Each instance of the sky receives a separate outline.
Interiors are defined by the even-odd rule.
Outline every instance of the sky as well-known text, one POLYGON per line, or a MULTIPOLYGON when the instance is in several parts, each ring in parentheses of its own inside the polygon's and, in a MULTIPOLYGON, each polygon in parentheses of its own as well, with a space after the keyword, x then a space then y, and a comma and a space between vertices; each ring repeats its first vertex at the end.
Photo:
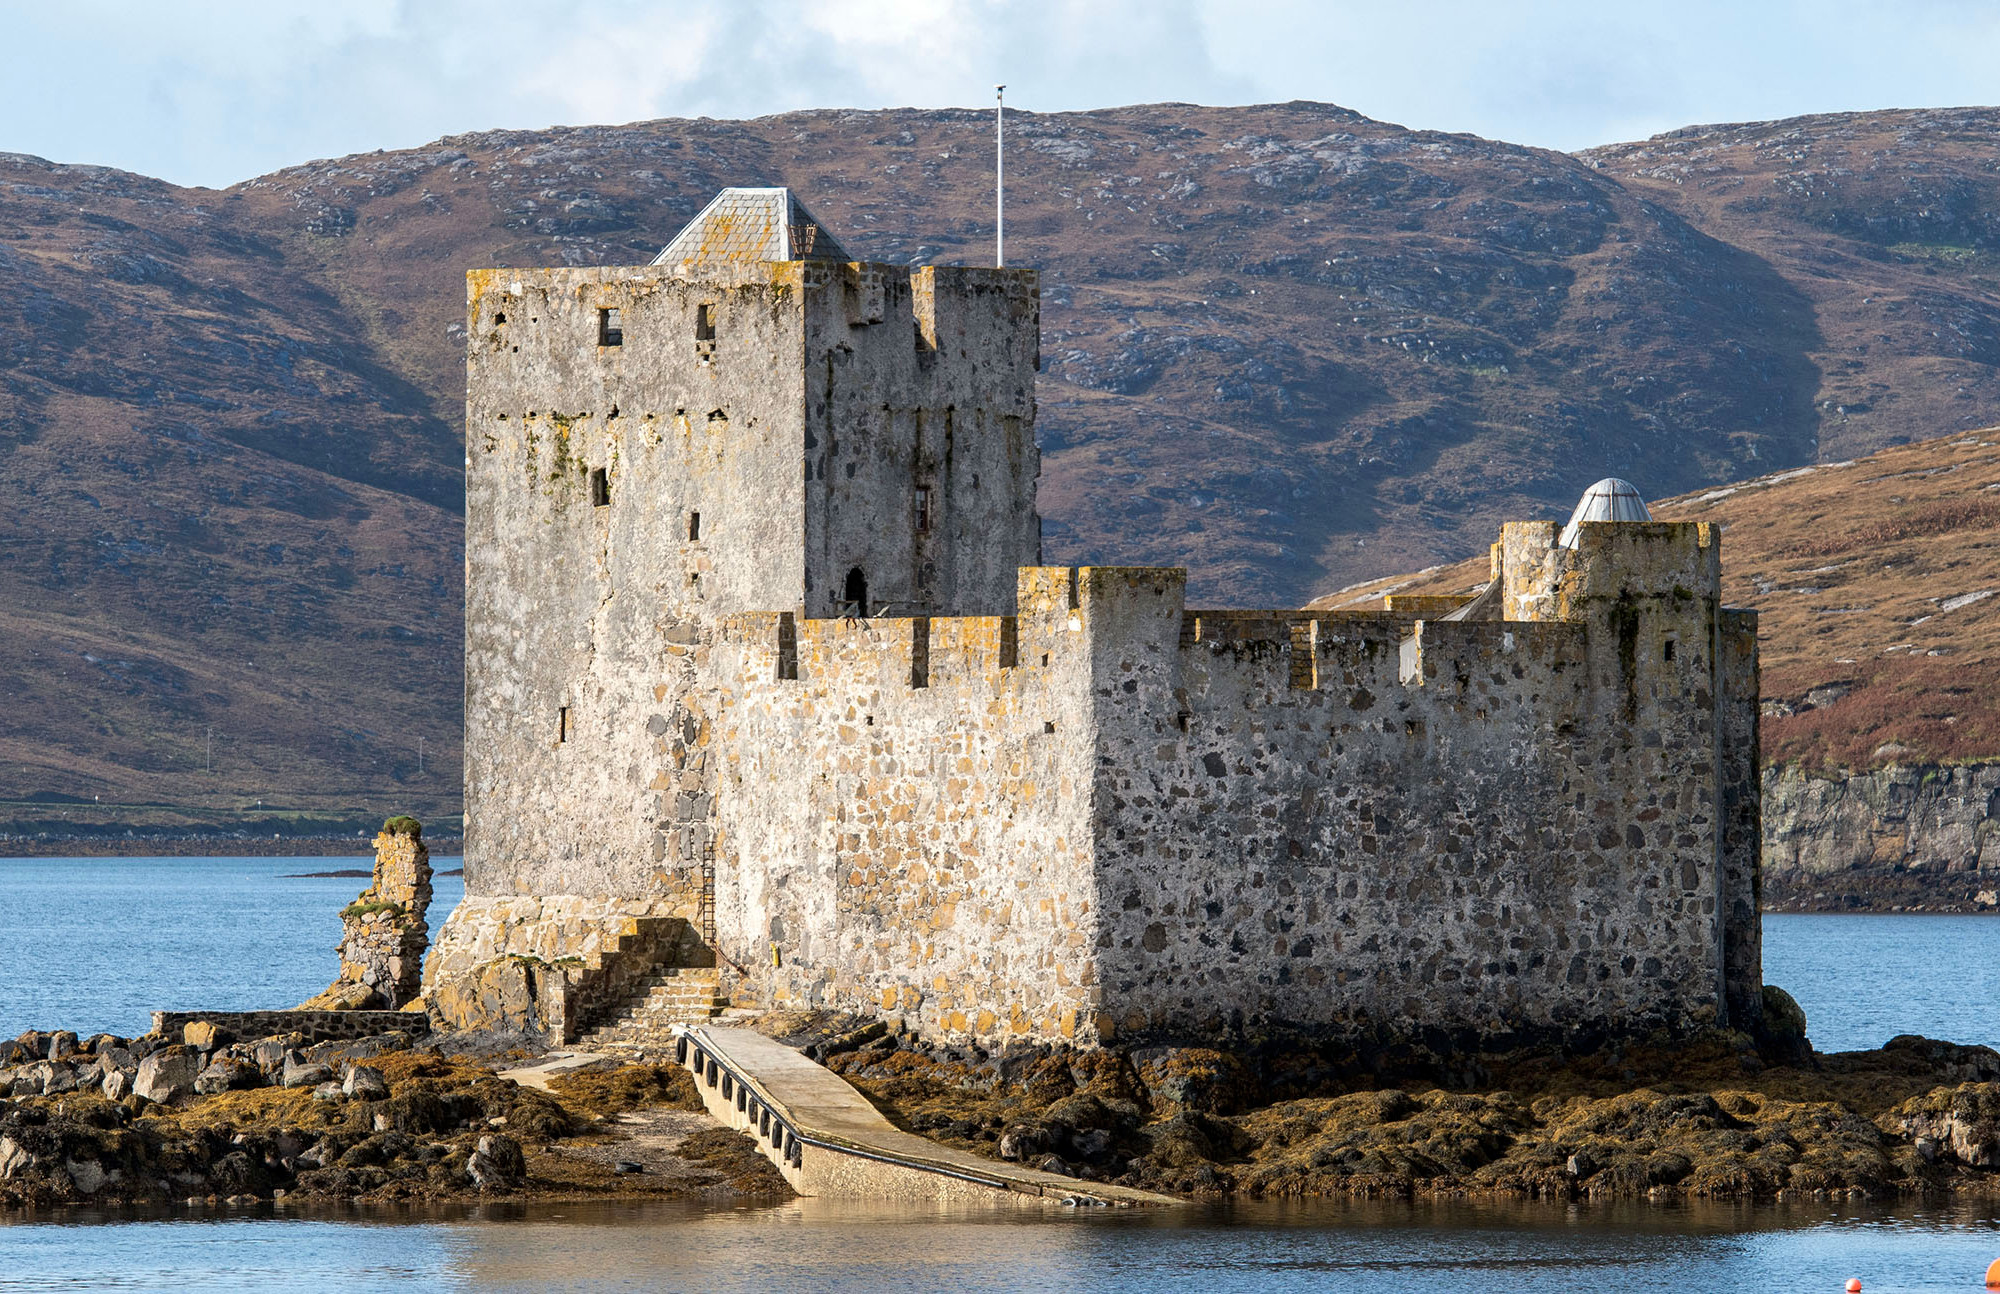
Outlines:
POLYGON ((1007 81, 1009 107, 1052 112, 1171 100, 1219 105, 1315 98, 1384 120, 1566 150, 1645 136, 1682 125, 1873 108, 1994 104, 2000 97, 2000 0, 1020 0, 672 0, 255 0, 0 0, 8 79, 0 93, 0 149, 218 187, 306 160, 417 144, 467 130, 615 123, 675 116, 748 117, 812 107, 990 106, 995 82, 1007 81))

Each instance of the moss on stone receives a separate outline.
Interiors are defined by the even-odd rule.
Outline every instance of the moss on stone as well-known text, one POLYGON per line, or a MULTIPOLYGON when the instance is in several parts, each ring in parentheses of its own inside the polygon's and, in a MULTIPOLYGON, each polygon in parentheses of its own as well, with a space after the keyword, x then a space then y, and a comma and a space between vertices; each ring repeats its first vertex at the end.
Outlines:
POLYGON ((398 815, 388 818, 384 823, 382 829, 385 834, 406 836, 414 840, 420 840, 422 832, 421 823, 416 818, 406 815, 398 815))

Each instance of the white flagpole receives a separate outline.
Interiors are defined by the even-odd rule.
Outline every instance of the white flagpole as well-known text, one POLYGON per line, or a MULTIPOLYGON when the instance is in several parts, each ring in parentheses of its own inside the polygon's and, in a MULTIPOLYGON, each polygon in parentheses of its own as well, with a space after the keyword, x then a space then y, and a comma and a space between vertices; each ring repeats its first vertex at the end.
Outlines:
POLYGON ((996 86, 996 267, 1004 267, 1004 83, 996 86))

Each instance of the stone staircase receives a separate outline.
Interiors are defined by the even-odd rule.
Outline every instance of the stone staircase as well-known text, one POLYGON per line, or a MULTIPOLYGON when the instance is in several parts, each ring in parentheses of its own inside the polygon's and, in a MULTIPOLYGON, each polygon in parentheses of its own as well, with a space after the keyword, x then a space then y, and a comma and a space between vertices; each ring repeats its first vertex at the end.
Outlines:
POLYGON ((713 967, 660 967, 637 985, 629 998, 614 1007, 570 1045, 580 1050, 668 1054, 674 1049, 673 1025, 704 1023, 721 1015, 728 1002, 720 987, 720 971, 713 967))

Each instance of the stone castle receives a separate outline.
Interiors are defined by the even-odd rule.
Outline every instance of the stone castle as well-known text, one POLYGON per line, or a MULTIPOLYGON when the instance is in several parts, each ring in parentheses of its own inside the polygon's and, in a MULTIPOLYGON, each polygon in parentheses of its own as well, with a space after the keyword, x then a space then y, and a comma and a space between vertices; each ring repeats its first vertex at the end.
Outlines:
POLYGON ((877 1014, 941 1040, 1098 1045, 1290 1028, 1323 1035, 1486 1041, 1755 1024, 1760 1011, 1756 618, 1720 604, 1718 531, 1706 524, 1509 523, 1492 551, 1494 585, 1471 607, 1461 599, 1391 598, 1381 611, 1207 610, 1186 605, 1182 569, 1043 566, 1036 504, 1039 289, 1034 270, 857 263, 787 189, 726 190, 647 267, 476 271, 468 276, 466 894, 425 965, 426 999, 445 1022, 616 1042, 727 1007, 823 1007, 877 1014))

